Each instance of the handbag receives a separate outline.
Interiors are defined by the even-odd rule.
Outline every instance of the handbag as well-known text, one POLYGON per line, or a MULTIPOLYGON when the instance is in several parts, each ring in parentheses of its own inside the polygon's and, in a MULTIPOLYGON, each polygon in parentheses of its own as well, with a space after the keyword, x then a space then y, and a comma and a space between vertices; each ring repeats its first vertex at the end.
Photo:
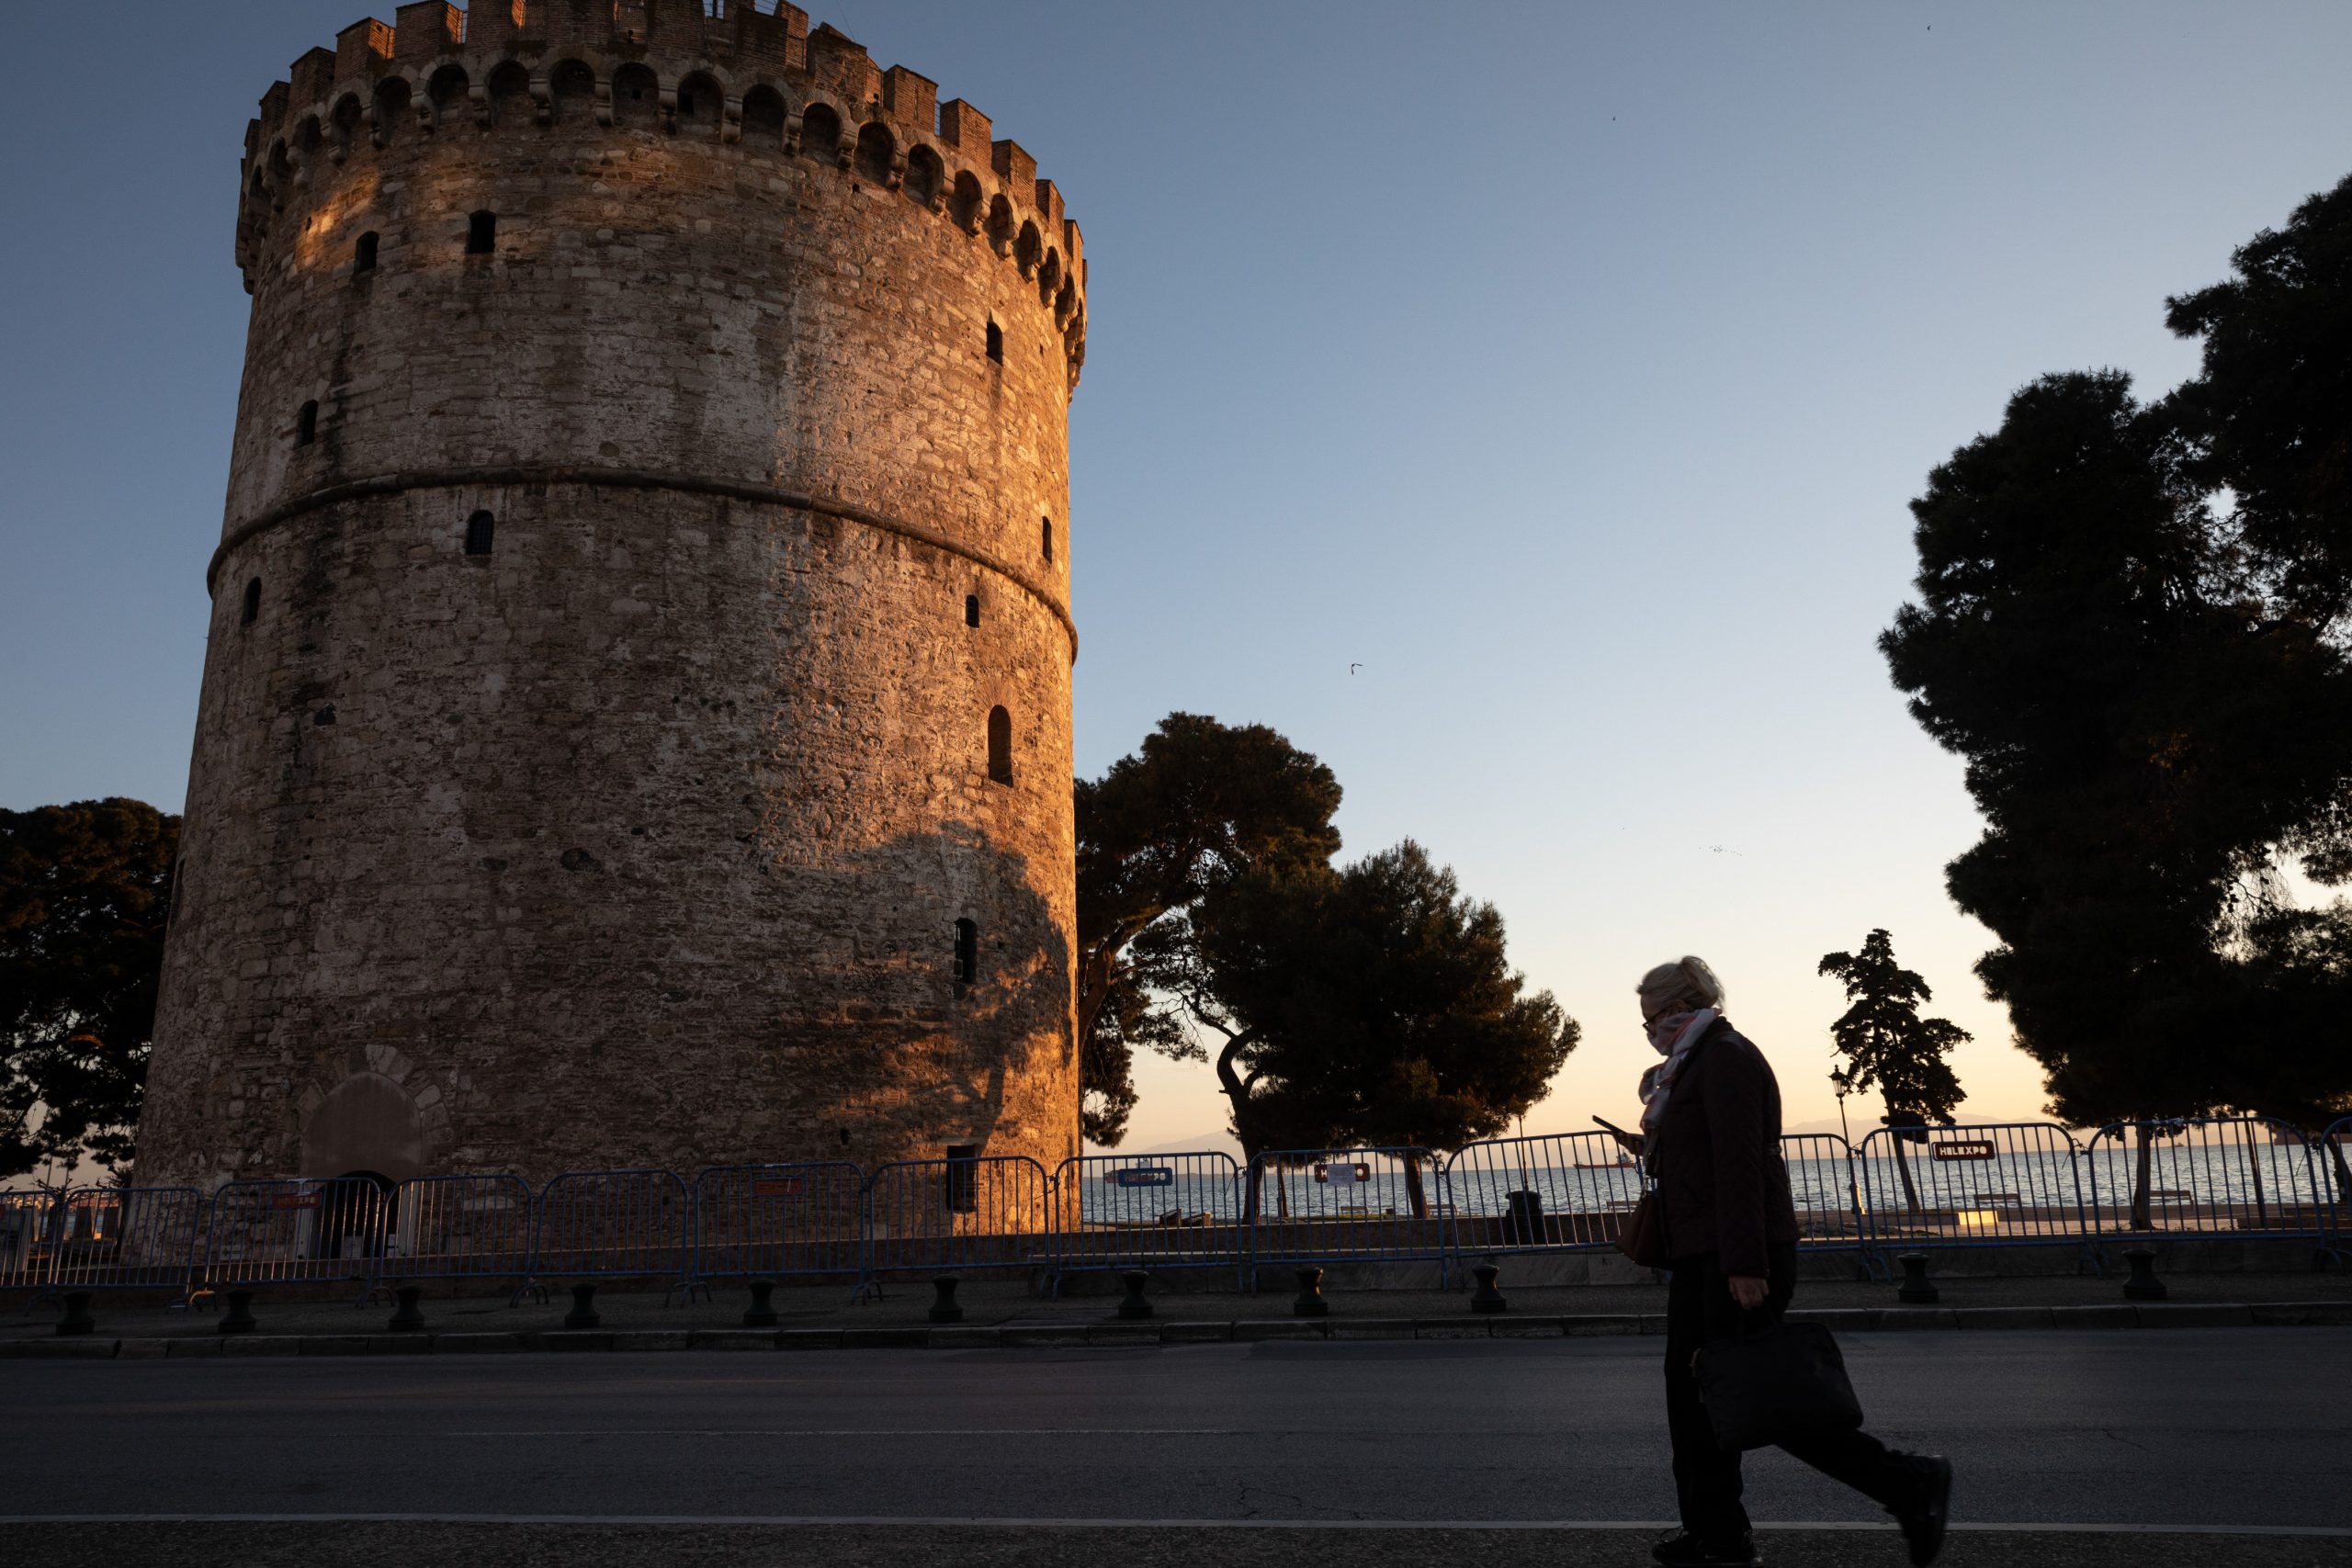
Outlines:
POLYGON ((1736 1451, 1856 1429, 1864 1418, 1833 1336, 1820 1323, 1781 1323, 1755 1335, 1741 1333, 1704 1344, 1693 1358, 1700 1394, 1721 1448, 1736 1451))
POLYGON ((1633 1210, 1623 1222, 1613 1241, 1617 1249, 1637 1266, 1657 1269, 1668 1268, 1669 1260, 1664 1230, 1662 1202, 1655 1189, 1643 1191, 1633 1210))

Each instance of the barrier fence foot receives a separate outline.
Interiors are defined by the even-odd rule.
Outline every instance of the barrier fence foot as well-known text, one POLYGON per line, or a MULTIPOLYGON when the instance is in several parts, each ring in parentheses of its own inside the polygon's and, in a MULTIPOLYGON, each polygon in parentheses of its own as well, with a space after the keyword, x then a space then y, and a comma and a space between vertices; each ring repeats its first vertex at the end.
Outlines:
POLYGON ((1928 1277, 1928 1257, 1924 1252, 1908 1252, 1897 1256, 1904 1271, 1904 1278, 1898 1289, 1898 1299, 1905 1303, 1917 1305, 1933 1304, 1940 1301, 1938 1287, 1928 1277))
POLYGON ((742 1314, 741 1323, 744 1327, 774 1327, 779 1324, 779 1315, 770 1302, 775 1283, 766 1280, 752 1280, 748 1283, 752 1305, 742 1314))
POLYGON ((2168 1299, 2168 1289, 2154 1274, 2155 1253, 2151 1248, 2134 1248, 2125 1249, 2123 1255, 2130 1269, 2130 1275, 2123 1286, 2123 1294, 2127 1299, 2136 1301, 2159 1301, 2168 1299))
POLYGON ((424 1292, 421 1287, 402 1284, 393 1290, 392 1294, 397 1303, 396 1308, 387 1324, 388 1333, 421 1332, 426 1328, 426 1321, 419 1304, 424 1292))
POLYGON ((947 1275, 934 1279, 935 1301, 927 1313, 929 1322, 945 1324, 964 1321, 965 1313, 956 1300, 960 1280, 956 1276, 947 1275))
POLYGON ((1125 1292, 1116 1308, 1116 1315, 1122 1319, 1138 1320, 1150 1318, 1154 1312, 1152 1304, 1144 1295, 1148 1277, 1143 1270, 1128 1270, 1121 1275, 1125 1292))
POLYGON ((62 1337, 85 1336, 95 1332, 96 1325, 90 1310, 92 1293, 87 1292, 70 1292, 63 1294, 63 1314, 55 1328, 56 1335, 62 1337))
POLYGON ((1474 1313, 1491 1314, 1507 1311, 1507 1300, 1496 1286, 1500 1269, 1493 1264, 1479 1264, 1470 1269, 1477 1283, 1469 1301, 1469 1310, 1474 1313))
POLYGON ((1300 1289, 1293 1305, 1294 1315, 1303 1317, 1321 1317, 1329 1314, 1329 1303, 1322 1295, 1320 1287, 1324 1270, 1319 1268, 1302 1268, 1295 1271, 1300 1289))
POLYGON ((217 1325, 217 1332, 223 1335, 249 1334, 259 1326, 252 1310, 253 1290, 238 1289, 224 1292, 229 1308, 217 1325))
POLYGON ((580 1283, 571 1287, 573 1302, 572 1309, 562 1319, 562 1326, 567 1329, 593 1329, 599 1326, 602 1318, 594 1303, 597 1289, 594 1283, 580 1283))

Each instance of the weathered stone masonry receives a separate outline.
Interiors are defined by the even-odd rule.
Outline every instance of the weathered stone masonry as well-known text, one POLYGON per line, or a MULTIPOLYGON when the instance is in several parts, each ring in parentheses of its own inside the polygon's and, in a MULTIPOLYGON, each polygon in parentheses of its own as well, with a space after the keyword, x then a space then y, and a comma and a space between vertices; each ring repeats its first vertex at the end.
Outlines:
POLYGON ((141 1145, 140 1179, 202 1184, 259 1175, 420 1174, 795 1159, 937 1157, 955 1144, 1055 1162, 1076 1152, 1067 408, 1085 352, 1084 258, 1057 191, 985 118, 787 6, 707 19, 701 0, 479 0, 470 17, 435 1, 351 28, 271 88, 247 137, 237 249, 253 305, 172 931, 141 1145), (958 979, 958 921, 977 930, 977 974, 958 979))

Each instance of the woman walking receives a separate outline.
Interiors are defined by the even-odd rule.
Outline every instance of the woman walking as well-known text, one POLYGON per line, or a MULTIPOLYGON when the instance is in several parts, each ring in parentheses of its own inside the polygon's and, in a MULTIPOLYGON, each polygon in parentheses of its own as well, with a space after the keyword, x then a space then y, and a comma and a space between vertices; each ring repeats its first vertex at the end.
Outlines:
MULTIPOLYGON (((1759 1562, 1744 1506, 1740 1454, 1720 1447, 1702 1396, 1694 1361, 1702 1344, 1777 1325, 1793 1292, 1798 1233, 1788 1178, 1780 1152, 1781 1110, 1776 1078, 1760 1052, 1723 1017, 1724 987, 1702 960, 1688 956, 1648 971, 1637 987, 1644 1025, 1662 1062, 1643 1074, 1643 1136, 1624 1140, 1645 1161, 1654 1180, 1670 1270, 1666 1359, 1667 1408, 1682 1531, 1652 1548, 1660 1564, 1742 1568, 1759 1562)), ((1895 1516, 1916 1565, 1931 1563, 1943 1542, 1952 1470, 1945 1458, 1900 1454, 1858 1429, 1781 1441, 1785 1451, 1881 1503, 1895 1516)))

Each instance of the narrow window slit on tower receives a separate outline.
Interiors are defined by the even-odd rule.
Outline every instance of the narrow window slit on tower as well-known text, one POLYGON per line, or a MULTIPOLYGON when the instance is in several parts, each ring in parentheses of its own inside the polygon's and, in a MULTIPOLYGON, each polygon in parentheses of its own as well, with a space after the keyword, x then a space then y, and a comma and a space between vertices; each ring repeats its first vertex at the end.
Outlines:
POLYGON ((953 1213, 973 1213, 978 1211, 978 1169, 979 1145, 971 1144, 945 1145, 946 1171, 946 1206, 953 1213))
POLYGON ((1054 561, 1054 529, 1050 517, 1041 518, 1041 549, 1044 561, 1049 564, 1054 561))
POLYGON ((299 412, 295 443, 297 446, 306 446, 315 442, 319 404, 314 400, 304 402, 299 412))
POLYGON ((477 511, 468 521, 464 539, 464 553, 469 556, 488 556, 492 553, 495 525, 494 515, 487 511, 477 511))
POLYGON ((258 617, 262 587, 261 580, 257 577, 249 581, 244 589, 240 622, 241 626, 250 626, 255 623, 258 617))
POLYGON ((1002 329, 992 320, 987 323, 986 335, 986 351, 988 358, 1001 364, 1004 357, 1004 345, 1002 329))
POLYGON ((379 239, 378 232, 370 231, 359 235, 356 244, 354 268, 355 275, 372 273, 377 267, 379 239))
POLYGON ((976 627, 980 625, 980 601, 977 594, 967 595, 965 603, 965 620, 967 626, 976 627))
POLYGON ((466 254, 494 254, 496 244, 496 215, 492 212, 485 210, 473 213, 469 216, 466 254))
POLYGON ((976 982, 978 960, 978 928, 974 921, 967 918, 957 919, 953 974, 956 984, 968 985, 976 982))
POLYGON ((998 705, 990 709, 987 723, 988 771, 991 782, 1009 785, 1013 783, 1012 750, 1012 723, 1007 708, 998 705))

